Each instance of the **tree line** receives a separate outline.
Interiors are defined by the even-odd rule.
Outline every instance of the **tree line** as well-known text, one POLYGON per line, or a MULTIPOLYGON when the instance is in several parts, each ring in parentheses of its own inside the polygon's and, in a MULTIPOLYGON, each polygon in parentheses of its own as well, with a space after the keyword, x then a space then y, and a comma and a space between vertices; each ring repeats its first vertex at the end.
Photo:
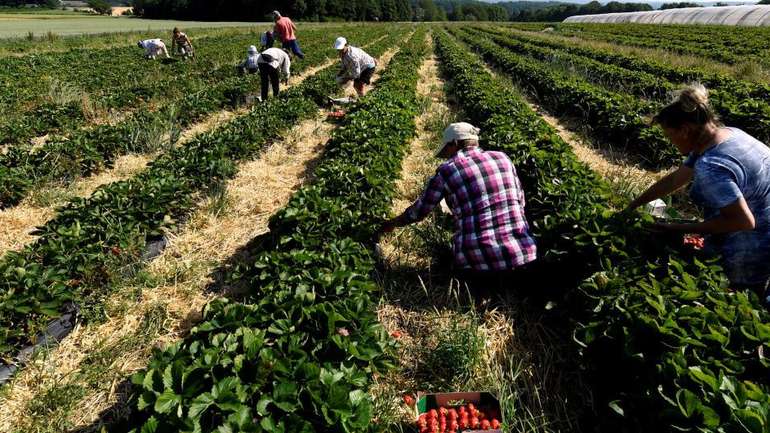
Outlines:
POLYGON ((510 19, 510 14, 505 7, 476 1, 435 0, 133 0, 135 14, 148 18, 167 18, 197 20, 219 20, 262 21, 269 19, 272 10, 278 10, 283 14, 294 19, 309 21, 495 21, 505 21, 510 19))
POLYGON ((622 3, 613 1, 603 5, 597 1, 593 1, 584 5, 572 4, 562 4, 534 10, 523 10, 512 17, 512 21, 541 22, 551 22, 562 21, 568 17, 578 15, 599 14, 623 12, 650 11, 654 9, 649 4, 643 3, 622 3))

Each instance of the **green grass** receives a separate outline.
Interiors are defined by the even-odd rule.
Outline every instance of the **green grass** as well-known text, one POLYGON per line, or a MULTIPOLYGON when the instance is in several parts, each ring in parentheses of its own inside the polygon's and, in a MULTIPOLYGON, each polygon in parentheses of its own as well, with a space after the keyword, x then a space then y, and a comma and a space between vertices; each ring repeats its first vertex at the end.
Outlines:
POLYGON ((0 7, 0 16, 9 15, 14 16, 18 16, 20 15, 30 17, 28 16, 60 17, 83 16, 87 13, 70 10, 54 9, 32 8, 16 8, 0 7))
MULTIPOLYGON (((175 25, 186 29, 195 28, 239 27, 258 26, 258 23, 235 22, 207 22, 164 20, 152 20, 124 17, 89 16, 81 14, 66 14, 62 15, 48 14, 31 14, 9 13, 0 10, 0 38, 13 38, 26 37, 31 33, 36 36, 45 36, 49 32, 59 35, 71 35, 128 32, 140 32, 161 31, 167 34, 175 25)), ((261 26, 269 26, 269 24, 263 24, 261 26)))

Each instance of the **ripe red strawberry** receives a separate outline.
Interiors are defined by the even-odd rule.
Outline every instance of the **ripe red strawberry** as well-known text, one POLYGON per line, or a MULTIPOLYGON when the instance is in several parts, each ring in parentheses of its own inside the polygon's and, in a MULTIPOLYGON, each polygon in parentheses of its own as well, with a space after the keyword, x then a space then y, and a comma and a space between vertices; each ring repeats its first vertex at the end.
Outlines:
POLYGON ((480 422, 478 418, 476 417, 472 417, 470 420, 470 427, 473 428, 478 428, 480 424, 480 422))
POLYGON ((489 430, 491 425, 489 424, 491 423, 487 420, 482 420, 480 424, 482 430, 489 430))
POLYGON ((492 419, 491 424, 491 428, 494 429, 500 429, 501 424, 500 423, 497 419, 492 419))
POLYGON ((452 408, 448 410, 448 414, 447 415, 450 420, 455 420, 458 418, 458 414, 456 410, 452 408))
POLYGON ((400 330, 396 330, 392 332, 391 335, 393 338, 398 339, 402 337, 402 333, 400 330))
POLYGON ((428 413, 429 420, 430 419, 436 419, 438 418, 438 414, 436 410, 435 409, 431 409, 428 413))
POLYGON ((410 395, 406 394, 408 395, 404 395, 403 399, 405 404, 410 407, 413 407, 415 403, 415 399, 410 395))

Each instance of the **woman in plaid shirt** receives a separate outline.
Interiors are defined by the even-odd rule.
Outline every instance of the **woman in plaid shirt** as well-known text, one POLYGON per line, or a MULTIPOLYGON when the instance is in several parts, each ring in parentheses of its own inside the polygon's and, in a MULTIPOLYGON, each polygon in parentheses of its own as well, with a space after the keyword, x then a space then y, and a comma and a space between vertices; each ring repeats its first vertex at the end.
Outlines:
POLYGON ((445 129, 442 146, 436 155, 447 159, 428 182, 427 186, 420 198, 400 215, 384 224, 383 231, 387 231, 423 220, 444 198, 451 209, 454 219, 453 253, 455 266, 465 273, 480 275, 484 277, 502 274, 536 260, 536 245, 525 216, 525 197, 513 163, 505 153, 484 150, 479 147, 478 140, 479 129, 467 123, 454 123, 445 129))

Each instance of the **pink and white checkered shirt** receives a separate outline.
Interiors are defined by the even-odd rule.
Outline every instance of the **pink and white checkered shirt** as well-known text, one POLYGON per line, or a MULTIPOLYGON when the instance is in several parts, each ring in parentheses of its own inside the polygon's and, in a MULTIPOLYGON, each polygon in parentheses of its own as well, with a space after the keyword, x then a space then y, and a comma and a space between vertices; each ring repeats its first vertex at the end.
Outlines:
POLYGON ((445 198, 455 219, 455 232, 453 238, 454 263, 460 268, 480 271, 513 269, 536 259, 536 244, 530 233, 524 210, 525 206, 525 197, 512 161, 503 152, 485 151, 477 146, 462 150, 439 167, 436 174, 430 179, 421 197, 403 213, 410 222, 417 222, 425 217, 445 198))

